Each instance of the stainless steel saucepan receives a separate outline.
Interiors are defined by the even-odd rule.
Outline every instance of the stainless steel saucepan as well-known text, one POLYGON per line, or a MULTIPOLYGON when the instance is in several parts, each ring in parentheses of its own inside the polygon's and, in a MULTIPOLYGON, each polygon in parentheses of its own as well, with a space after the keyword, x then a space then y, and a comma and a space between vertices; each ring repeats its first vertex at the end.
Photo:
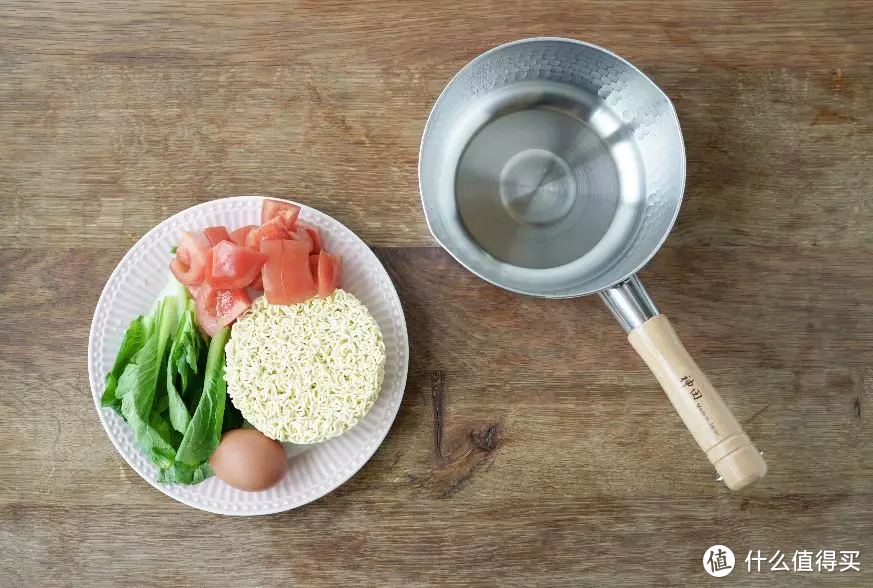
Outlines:
POLYGON ((556 299, 598 293, 627 333, 632 345, 649 366, 693 436, 728 487, 737 491, 765 475, 767 464, 710 382, 682 345, 666 317, 660 314, 636 274, 660 248, 678 216, 685 182, 685 151, 676 112, 669 99, 653 82, 631 64, 611 52, 583 42, 556 38, 538 38, 508 43, 478 56, 458 73, 440 95, 427 122, 420 151, 419 178, 423 205, 429 227, 437 240, 465 267, 493 284, 518 293, 556 299))

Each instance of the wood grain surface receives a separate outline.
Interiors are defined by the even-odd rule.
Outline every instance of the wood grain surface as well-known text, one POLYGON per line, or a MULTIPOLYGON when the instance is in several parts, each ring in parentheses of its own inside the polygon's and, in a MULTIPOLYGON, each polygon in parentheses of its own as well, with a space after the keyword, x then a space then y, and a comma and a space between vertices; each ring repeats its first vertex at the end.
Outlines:
POLYGON ((843 1, 457 1, 182 1, 6 0, 0 9, 0 480, 0 585, 137 585, 804 586, 873 584, 873 431, 868 413, 873 400, 873 3, 843 1), (171 501, 138 477, 117 454, 99 424, 87 382, 86 351, 91 315, 104 282, 127 248, 152 226, 186 206, 221 196, 252 193, 290 195, 335 216, 375 247, 397 286, 408 318, 412 355, 409 382, 399 415, 384 445, 356 477, 323 500, 282 515, 245 519, 214 516, 171 501), (434 245, 420 212, 416 173, 418 143, 430 106, 453 73, 481 51, 508 40, 535 35, 571 36, 604 45, 640 66, 675 100, 689 152, 686 198, 676 229, 643 276, 653 296, 769 462, 770 475, 749 491, 734 495, 712 480, 711 468, 612 318, 595 298, 547 301, 509 294, 476 279, 434 245), (801 550, 860 550, 861 573, 746 572, 748 550, 792 555, 801 550), (737 554, 737 570, 720 581, 704 574, 701 557, 711 544, 726 544, 737 554))

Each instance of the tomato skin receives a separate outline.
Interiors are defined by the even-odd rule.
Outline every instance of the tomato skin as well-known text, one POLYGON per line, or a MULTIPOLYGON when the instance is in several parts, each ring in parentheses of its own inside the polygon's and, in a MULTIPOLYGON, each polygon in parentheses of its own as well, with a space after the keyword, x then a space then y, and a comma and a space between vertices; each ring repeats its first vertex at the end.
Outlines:
POLYGON ((207 335, 211 337, 222 328, 230 324, 241 314, 251 306, 251 300, 244 289, 219 289, 215 288, 204 282, 190 290, 195 299, 195 310, 197 321, 200 327, 207 335))
POLYGON ((261 242, 261 252, 267 256, 267 261, 262 272, 265 296, 270 304, 279 304, 288 305, 306 301, 317 293, 318 289, 309 267, 309 249, 308 244, 290 240, 266 240, 261 242))
POLYGON ((316 283, 318 282, 319 255, 315 254, 309 254, 309 260, 310 270, 316 283))
POLYGON ((298 229, 304 229, 308 234, 313 244, 313 247, 311 253, 316 254, 320 253, 324 248, 323 242, 321 238, 319 229, 302 221, 298 221, 297 225, 298 229))
POLYGON ((203 232, 212 247, 223 241, 231 241, 230 234, 225 226, 215 226, 213 227, 207 227, 203 232))
POLYGON ((281 211, 276 218, 279 218, 283 226, 289 233, 297 230, 298 220, 300 212, 300 208, 295 206, 291 209, 281 211))
POLYGON ((300 212, 300 207, 287 202, 270 199, 265 199, 262 204, 261 219, 261 223, 264 224, 283 213, 283 222, 289 227, 289 231, 293 229, 300 212))
POLYGON ((319 296, 325 298, 331 295, 335 291, 334 280, 334 274, 335 266, 329 255, 323 249, 318 256, 318 290, 319 296))
POLYGON ((333 279, 334 277, 333 285, 335 289, 342 288, 342 267, 343 269, 342 259, 340 255, 328 254, 329 257, 334 266, 333 279))
POLYGON ((279 240, 286 239, 288 235, 283 219, 278 216, 257 228, 250 231, 246 237, 245 246, 246 247, 255 251, 259 251, 261 242, 267 240, 279 240))
POLYGON ((181 283, 191 286, 194 280, 190 277, 190 273, 189 267, 184 264, 175 256, 170 262, 169 267, 174 277, 181 283))
POLYGON ((170 269, 176 279, 184 285, 195 285, 200 283, 204 280, 208 252, 210 248, 210 244, 204 233, 195 231, 183 232, 174 258, 170 263, 170 269))
POLYGON ((223 289, 235 289, 244 288, 257 278, 266 260, 266 256, 256 251, 239 246, 229 241, 224 241, 211 248, 205 274, 205 281, 214 288, 223 289))
POLYGON ((230 232, 230 240, 234 243, 242 247, 244 247, 246 243, 246 238, 249 233, 253 230, 258 228, 257 225, 248 225, 230 232))
POLYGON ((314 250, 314 244, 310 236, 309 232, 302 228, 300 228, 295 231, 289 233, 287 238, 296 241, 303 243, 306 243, 309 249, 309 253, 313 254, 318 252, 314 250))
POLYGON ((259 238, 260 232, 258 228, 252 230, 247 234, 244 245, 246 248, 255 249, 255 250, 259 249, 260 237, 259 238))

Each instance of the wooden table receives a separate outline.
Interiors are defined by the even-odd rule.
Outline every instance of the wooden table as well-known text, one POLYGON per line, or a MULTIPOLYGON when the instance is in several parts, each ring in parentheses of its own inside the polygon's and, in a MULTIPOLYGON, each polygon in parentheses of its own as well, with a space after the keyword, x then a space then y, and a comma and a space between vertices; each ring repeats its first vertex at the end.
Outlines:
POLYGON ((873 3, 846 1, 470 1, 418 2, 95 0, 6 1, 0 12, 0 227, 0 585, 610 585, 869 585, 873 580, 873 431, 868 411, 873 404, 873 3), (375 248, 398 287, 409 321, 412 354, 409 381, 399 415, 383 446, 358 475, 334 493, 306 507, 276 516, 246 519, 215 516, 175 503, 140 479, 113 450, 95 413, 85 370, 90 317, 103 284, 122 255, 146 230, 178 210, 220 196, 250 193, 292 196, 337 217, 375 248), (753 489, 735 496, 721 486, 657 386, 597 298, 547 301, 511 295, 470 276, 434 244, 420 211, 416 176, 417 148, 429 108, 450 76, 473 56, 502 42, 536 34, 574 37, 605 45, 640 66, 676 101, 688 147, 688 182, 684 207, 671 238, 643 274, 652 293, 768 458, 771 474, 753 489), (745 569, 749 549, 771 555, 823 549, 860 551, 861 571, 825 574, 745 569), (712 544, 726 544, 737 554, 737 570, 720 581, 705 575, 701 559, 712 544), (434 392, 440 392, 443 432, 439 450, 435 449, 434 392))

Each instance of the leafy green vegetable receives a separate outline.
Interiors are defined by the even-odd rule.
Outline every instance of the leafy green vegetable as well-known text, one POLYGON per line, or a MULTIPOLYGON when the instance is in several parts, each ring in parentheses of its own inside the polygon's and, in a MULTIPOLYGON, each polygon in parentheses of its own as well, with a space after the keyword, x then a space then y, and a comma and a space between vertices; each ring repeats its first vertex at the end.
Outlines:
POLYGON ((200 355, 205 346, 204 342, 196 323, 195 304, 193 300, 189 298, 178 327, 170 351, 166 369, 166 387, 169 405, 169 418, 174 429, 181 433, 185 433, 191 418, 183 398, 189 386, 189 381, 197 374, 200 355), (178 380, 180 386, 175 386, 178 380))
POLYGON ((208 459, 218 446, 221 437, 226 397, 226 383, 224 379, 224 348, 231 330, 227 326, 216 333, 210 341, 204 378, 203 392, 177 452, 176 460, 190 466, 195 466, 208 459))
POLYGON ((173 246, 170 250, 171 254, 173 254, 175 255, 177 251, 177 246, 173 246))
POLYGON ((166 361, 162 361, 156 382, 155 392, 153 402, 153 410, 160 414, 168 414, 169 404, 168 394, 166 386, 166 376, 167 370, 166 361))
POLYGON ((149 425, 159 437, 172 447, 173 446, 172 439, 172 432, 168 420, 155 410, 152 410, 149 417, 149 425))
POLYGON ((207 461, 193 468, 185 464, 176 461, 171 467, 160 470, 157 478, 157 482, 166 483, 197 484, 215 474, 207 461))
POLYGON ((116 395, 118 381, 131 358, 143 345, 146 338, 147 329, 143 315, 133 320, 125 334, 119 351, 112 368, 106 377, 106 387, 101 399, 101 406, 110 407, 120 413, 121 407, 121 401, 116 395))
POLYGON ((133 430, 139 445, 155 463, 162 467, 169 467, 175 455, 175 449, 152 426, 151 416, 159 375, 170 337, 173 324, 177 314, 175 297, 166 297, 160 302, 151 322, 148 336, 145 342, 128 363, 119 379, 115 394, 121 401, 121 413, 133 430))
POLYGON ((197 467, 194 471, 192 479, 191 484, 197 484, 201 482, 207 478, 215 475, 208 461, 206 461, 197 467))
POLYGON ((189 373, 188 388, 182 392, 182 396, 189 415, 193 415, 196 409, 203 391, 204 374, 205 370, 208 340, 206 340, 201 351, 198 361, 198 369, 196 373, 189 373))
POLYGON ((161 299, 152 315, 138 317, 131 322, 113 366, 106 378, 106 389, 101 399, 101 405, 115 409, 130 425, 141 448, 159 469, 157 480, 164 483, 196 484, 213 475, 208 459, 218 446, 222 432, 242 426, 242 415, 232 405, 226 406, 225 360, 224 348, 229 338, 230 328, 221 329, 207 344, 197 325, 195 304, 184 287, 179 284, 178 293, 161 299))
POLYGON ((165 387, 159 383, 165 380, 159 376, 158 380, 159 384, 155 392, 155 397, 153 401, 153 410, 159 414, 163 415, 166 414, 169 420, 169 398, 165 387))

